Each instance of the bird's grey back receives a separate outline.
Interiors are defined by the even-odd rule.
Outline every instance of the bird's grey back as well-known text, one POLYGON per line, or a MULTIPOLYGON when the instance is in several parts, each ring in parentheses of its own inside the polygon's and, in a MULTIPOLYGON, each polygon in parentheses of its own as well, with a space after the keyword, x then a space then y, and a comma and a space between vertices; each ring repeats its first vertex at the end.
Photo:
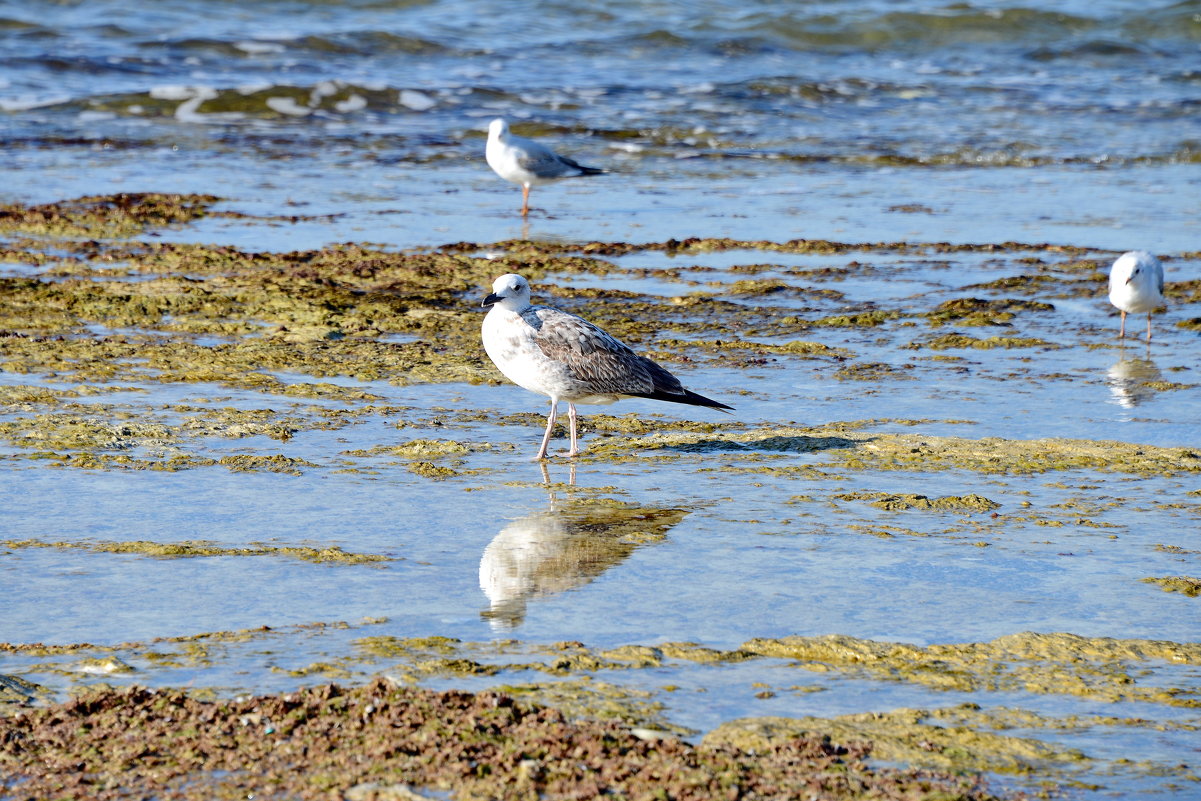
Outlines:
POLYGON ((559 178, 573 173, 582 169, 578 165, 535 142, 528 140, 519 141, 524 153, 517 158, 518 166, 541 178, 559 178))
POLYGON ((595 325, 574 315, 549 307, 530 307, 520 314, 534 330, 533 338, 542 353, 552 360, 565 366, 570 376, 580 384, 581 394, 608 395, 640 395, 664 392, 675 394, 684 392, 680 382, 667 371, 652 361, 633 352, 629 347, 595 325))

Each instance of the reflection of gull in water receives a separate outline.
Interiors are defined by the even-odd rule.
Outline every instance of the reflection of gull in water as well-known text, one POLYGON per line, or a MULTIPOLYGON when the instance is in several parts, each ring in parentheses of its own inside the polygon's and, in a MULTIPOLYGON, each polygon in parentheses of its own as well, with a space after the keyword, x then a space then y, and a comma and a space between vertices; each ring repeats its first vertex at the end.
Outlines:
POLYGON ((663 541, 667 531, 687 514, 686 510, 646 507, 605 499, 573 499, 558 503, 553 497, 546 509, 512 521, 500 531, 483 551, 479 573, 481 587, 490 600, 490 608, 480 614, 490 619, 494 629, 512 629, 523 621, 529 599, 553 595, 585 585, 608 569, 623 561, 641 545, 663 541))
POLYGON ((1116 403, 1126 408, 1132 408, 1152 398, 1157 390, 1148 383, 1160 380, 1161 374, 1154 362, 1148 359, 1136 358, 1123 358, 1108 369, 1108 385, 1116 403))

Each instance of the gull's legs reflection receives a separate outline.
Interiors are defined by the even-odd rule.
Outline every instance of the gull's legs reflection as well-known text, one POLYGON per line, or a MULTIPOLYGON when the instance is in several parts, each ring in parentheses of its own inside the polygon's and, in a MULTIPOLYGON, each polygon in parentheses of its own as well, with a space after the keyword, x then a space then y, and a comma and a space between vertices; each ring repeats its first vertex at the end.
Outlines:
POLYGON ((1120 359, 1107 371, 1107 382, 1114 401, 1125 408, 1133 408, 1153 398, 1157 390, 1151 384, 1162 379, 1161 373, 1157 366, 1150 358, 1150 352, 1148 347, 1145 359, 1134 356, 1128 356, 1124 347, 1120 352, 1120 359))

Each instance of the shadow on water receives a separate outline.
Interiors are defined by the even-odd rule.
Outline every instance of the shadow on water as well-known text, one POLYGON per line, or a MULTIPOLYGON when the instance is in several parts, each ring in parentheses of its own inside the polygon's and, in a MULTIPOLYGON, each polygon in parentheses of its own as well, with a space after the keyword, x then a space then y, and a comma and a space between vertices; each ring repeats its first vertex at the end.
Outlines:
MULTIPOLYGON (((480 586, 489 599, 490 607, 480 613, 498 631, 515 629, 524 621, 529 599, 548 597, 584 586, 609 569, 623 562, 639 547, 664 541, 667 532, 689 514, 685 509, 653 507, 600 498, 560 498, 550 484, 544 465, 543 474, 547 479, 549 502, 546 508, 509 522, 485 548, 480 561, 479 574, 480 586)), ((575 469, 573 464, 570 476, 570 486, 575 484, 575 469)))
POLYGON ((838 436, 771 436, 756 440, 742 441, 711 439, 704 439, 691 442, 661 445, 662 448, 692 453, 701 453, 727 451, 765 451, 795 453, 806 453, 857 447, 861 442, 838 436))
POLYGON ((1155 362, 1150 359, 1149 348, 1146 358, 1128 357, 1123 348, 1120 360, 1110 367, 1107 372, 1107 383, 1113 397, 1110 401, 1128 409, 1133 408, 1152 399, 1158 393, 1154 383, 1162 380, 1162 374, 1155 362))

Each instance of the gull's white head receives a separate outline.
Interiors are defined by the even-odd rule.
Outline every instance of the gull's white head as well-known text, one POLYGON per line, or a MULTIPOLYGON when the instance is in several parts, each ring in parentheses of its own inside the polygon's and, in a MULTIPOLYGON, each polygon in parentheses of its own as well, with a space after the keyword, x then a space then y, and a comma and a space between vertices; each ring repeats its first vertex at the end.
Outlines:
POLYGON ((498 139, 507 136, 509 132, 509 128, 507 122, 502 118, 496 118, 491 121, 489 125, 489 139, 498 139))
POLYGON ((1156 257, 1145 251, 1131 251, 1125 253, 1118 258, 1111 267, 1110 279, 1111 285, 1135 283, 1139 284, 1151 282, 1156 273, 1156 269, 1162 270, 1156 257))
POLYGON ((531 291, 528 281, 522 276, 515 274, 507 274, 501 276, 494 281, 491 294, 483 300, 482 305, 487 306, 496 305, 510 311, 518 312, 530 306, 531 291))

